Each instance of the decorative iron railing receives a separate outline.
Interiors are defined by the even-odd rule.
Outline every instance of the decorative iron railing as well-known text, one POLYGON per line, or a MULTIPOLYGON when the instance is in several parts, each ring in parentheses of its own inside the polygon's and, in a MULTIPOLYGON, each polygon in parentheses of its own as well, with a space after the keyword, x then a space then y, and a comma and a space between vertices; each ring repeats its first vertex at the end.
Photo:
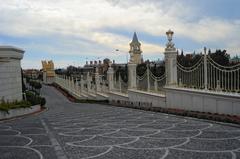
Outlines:
POLYGON ((128 88, 128 82, 126 82, 123 80, 121 75, 118 76, 118 79, 116 75, 115 74, 114 83, 114 90, 121 93, 125 93, 126 95, 128 88))
POLYGON ((178 61, 177 66, 178 85, 181 87, 184 87, 200 89, 212 90, 216 91, 233 92, 240 93, 240 64, 234 65, 236 66, 223 66, 214 61, 210 56, 205 54, 201 58, 195 65, 190 67, 186 67, 182 66, 178 61))
POLYGON ((164 85, 165 87, 166 81, 166 76, 164 73, 163 75, 158 77, 153 74, 149 68, 148 66, 146 70, 141 76, 137 75, 136 77, 137 81, 137 89, 139 90, 151 92, 162 92, 163 90, 164 85))

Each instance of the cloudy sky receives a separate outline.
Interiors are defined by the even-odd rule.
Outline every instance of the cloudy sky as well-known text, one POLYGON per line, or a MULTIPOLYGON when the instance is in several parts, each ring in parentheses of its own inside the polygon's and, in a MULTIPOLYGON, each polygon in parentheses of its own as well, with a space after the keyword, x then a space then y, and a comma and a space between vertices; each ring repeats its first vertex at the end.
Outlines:
POLYGON ((132 38, 133 32, 136 31, 139 39, 141 41, 144 59, 149 59, 153 60, 162 59, 166 40, 165 32, 170 28, 175 32, 174 39, 175 44, 178 49, 182 49, 187 52, 201 51, 204 46, 213 49, 227 49, 229 53, 233 56, 240 53, 240 13, 239 8, 240 4, 240 0, 136 0, 0 0, 0 45, 13 45, 22 48, 26 51, 22 63, 23 68, 40 68, 42 59, 50 60, 51 58, 55 63, 56 67, 65 67, 69 65, 83 65, 86 60, 101 60, 106 57, 114 59, 118 62, 126 62, 126 56, 129 49, 129 43, 132 38), (119 48, 118 52, 114 51, 119 48))

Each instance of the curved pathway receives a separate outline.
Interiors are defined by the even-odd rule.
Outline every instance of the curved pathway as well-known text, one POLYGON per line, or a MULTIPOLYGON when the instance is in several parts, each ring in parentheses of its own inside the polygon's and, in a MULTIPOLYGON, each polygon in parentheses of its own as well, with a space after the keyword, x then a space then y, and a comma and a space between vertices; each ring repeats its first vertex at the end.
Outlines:
POLYGON ((79 104, 71 103, 62 95, 52 87, 44 86, 43 93, 47 100, 47 106, 50 110, 39 115, 32 116, 22 119, 0 123, 0 159, 24 159, 28 158, 35 159, 82 159, 131 159, 186 159, 190 158, 207 159, 235 159, 240 158, 240 128, 215 124, 201 121, 196 119, 179 117, 158 113, 142 111, 133 109, 115 107, 93 104, 79 104))

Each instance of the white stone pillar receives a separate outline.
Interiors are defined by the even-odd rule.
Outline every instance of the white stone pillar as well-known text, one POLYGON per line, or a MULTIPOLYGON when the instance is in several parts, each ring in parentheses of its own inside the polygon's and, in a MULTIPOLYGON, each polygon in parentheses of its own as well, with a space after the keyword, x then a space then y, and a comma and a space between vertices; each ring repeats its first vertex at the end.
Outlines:
POLYGON ((131 63, 129 63, 128 66, 128 89, 136 89, 136 70, 137 64, 131 63))
POLYGON ((43 83, 47 84, 47 75, 46 71, 43 71, 43 83))
POLYGON ((119 82, 118 80, 119 84, 119 91, 121 94, 122 90, 121 81, 121 77, 119 73, 119 82))
POLYGON ((158 83, 156 79, 154 82, 154 89, 156 93, 158 90, 158 83))
POLYGON ((177 51, 175 47, 174 46, 174 42, 173 44, 172 39, 174 32, 170 30, 167 32, 166 33, 168 38, 168 42, 166 46, 166 48, 164 53, 165 57, 165 65, 166 81, 166 85, 177 85, 177 51))
POLYGON ((66 81, 64 76, 63 75, 62 82, 63 87, 65 87, 65 85, 66 81))
POLYGON ((207 50, 205 46, 204 48, 204 86, 205 90, 208 90, 208 78, 207 65, 207 56, 206 52, 207 50))
POLYGON ((96 89, 96 93, 99 92, 100 92, 100 82, 99 75, 98 68, 96 68, 95 79, 96 89))
POLYGON ((71 80, 71 76, 69 76, 69 85, 68 89, 70 92, 71 88, 71 83, 72 85, 71 80))
POLYGON ((62 83, 62 85, 65 89, 65 80, 64 75, 62 79, 61 78, 62 83))
POLYGON ((177 53, 176 49, 175 51, 168 51, 166 50, 164 54, 165 54, 165 65, 166 81, 166 85, 176 85, 177 83, 177 53))
POLYGON ((55 82, 60 85, 62 86, 61 81, 61 75, 56 75, 55 78, 55 82))
POLYGON ((54 81, 58 84, 59 84, 58 79, 58 75, 56 75, 55 78, 57 79, 54 81))
POLYGON ((70 91, 73 92, 74 92, 74 80, 72 76, 71 79, 71 87, 70 91))
POLYGON ((117 81, 117 76, 115 74, 114 79, 114 88, 116 91, 117 81))
POLYGON ((78 85, 77 87, 77 80, 74 85, 74 93, 77 94, 78 92, 78 87, 77 89, 78 85))
POLYGON ((70 90, 71 86, 71 79, 69 75, 68 80, 68 85, 67 89, 70 90))
POLYGON ((151 88, 150 83, 150 68, 149 67, 151 66, 147 65, 147 90, 149 93, 150 90, 150 86, 151 88))
MULTIPOLYGON (((57 76, 58 80, 58 81, 61 85, 62 87, 63 85, 63 79, 61 74, 58 78, 57 76)), ((56 79, 56 76, 55 77, 56 79)))
POLYGON ((20 101, 23 99, 22 96, 22 81, 21 64, 21 60, 23 57, 25 51, 21 49, 15 47, 9 46, 0 46, 0 104, 2 99, 6 101, 12 102, 15 101, 20 101))
POLYGON ((79 85, 79 81, 77 86, 78 92, 78 96, 81 96, 81 89, 79 85))
POLYGON ((114 76, 114 71, 112 67, 110 66, 108 69, 107 73, 107 77, 108 81, 109 91, 113 91, 114 87, 114 78, 113 80, 114 76))
POLYGON ((90 74, 91 73, 87 72, 87 91, 89 94, 91 87, 91 85, 90 74))
POLYGON ((84 91, 84 82, 83 75, 80 76, 81 81, 80 79, 81 92, 82 94, 84 91))
POLYGON ((68 87, 67 86, 67 77, 65 75, 64 80, 64 88, 68 87))
POLYGON ((72 77, 70 77, 70 88, 69 89, 71 93, 72 87, 72 77))
POLYGON ((100 83, 100 91, 103 92, 103 85, 104 85, 103 81, 103 77, 101 75, 100 81, 101 85, 100 83))
POLYGON ((68 84, 67 88, 69 91, 71 82, 70 80, 70 77, 68 77, 68 84))
POLYGON ((61 79, 60 78, 61 82, 62 87, 64 87, 64 80, 63 75, 61 79))
POLYGON ((216 91, 221 91, 220 81, 218 79, 217 82, 216 91))

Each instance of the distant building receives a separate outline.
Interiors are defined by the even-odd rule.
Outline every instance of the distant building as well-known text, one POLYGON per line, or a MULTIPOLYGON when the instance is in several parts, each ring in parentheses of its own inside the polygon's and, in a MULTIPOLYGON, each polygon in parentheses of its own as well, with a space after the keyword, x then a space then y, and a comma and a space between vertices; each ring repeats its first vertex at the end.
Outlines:
POLYGON ((235 64, 240 63, 240 57, 238 55, 234 56, 234 57, 230 59, 230 63, 234 63, 235 64))
POLYGON ((103 61, 103 63, 101 60, 97 61, 90 61, 90 62, 89 64, 87 60, 86 63, 83 68, 80 68, 80 72, 83 74, 88 72, 93 73, 95 72, 95 68, 99 68, 98 69, 99 74, 103 74, 107 72, 105 71, 107 71, 110 64, 111 63, 112 63, 110 59, 106 58, 103 61))
POLYGON ((162 66, 165 67, 165 65, 164 61, 157 60, 159 61, 153 61, 149 62, 150 66, 150 67, 154 67, 154 66, 158 67, 162 66))
POLYGON ((36 79, 39 78, 40 74, 41 76, 41 72, 39 70, 35 69, 25 69, 27 70, 23 70, 23 74, 26 78, 26 76, 32 78, 32 79, 36 79))
POLYGON ((46 84, 52 84, 54 81, 55 75, 54 66, 54 62, 53 64, 52 60, 50 61, 42 61, 42 65, 43 77, 43 82, 46 84))
POLYGON ((16 100, 19 101, 23 99, 22 96, 22 83, 21 64, 21 60, 25 51, 21 49, 11 46, 0 46, 0 104, 2 100, 11 102, 16 100))

